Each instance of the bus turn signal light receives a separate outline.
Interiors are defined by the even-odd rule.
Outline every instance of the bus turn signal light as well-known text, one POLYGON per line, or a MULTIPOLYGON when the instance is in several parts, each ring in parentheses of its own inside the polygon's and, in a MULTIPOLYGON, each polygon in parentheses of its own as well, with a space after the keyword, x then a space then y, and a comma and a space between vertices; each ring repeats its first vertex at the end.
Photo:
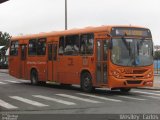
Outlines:
POLYGON ((146 76, 146 78, 151 78, 153 74, 151 73, 153 72, 149 72, 146 76))
POLYGON ((144 84, 149 86, 153 84, 153 82, 151 81, 147 81, 149 82, 144 82, 146 83, 144 84))
POLYGON ((112 75, 117 78, 121 78, 120 72, 116 70, 114 70, 113 72, 112 70, 112 75))

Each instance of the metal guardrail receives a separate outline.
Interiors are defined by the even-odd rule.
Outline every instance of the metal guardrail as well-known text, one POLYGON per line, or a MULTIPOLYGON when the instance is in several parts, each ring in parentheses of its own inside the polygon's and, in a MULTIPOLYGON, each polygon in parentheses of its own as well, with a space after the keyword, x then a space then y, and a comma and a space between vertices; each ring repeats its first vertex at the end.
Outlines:
POLYGON ((154 60, 154 74, 160 74, 160 59, 158 60, 154 60))

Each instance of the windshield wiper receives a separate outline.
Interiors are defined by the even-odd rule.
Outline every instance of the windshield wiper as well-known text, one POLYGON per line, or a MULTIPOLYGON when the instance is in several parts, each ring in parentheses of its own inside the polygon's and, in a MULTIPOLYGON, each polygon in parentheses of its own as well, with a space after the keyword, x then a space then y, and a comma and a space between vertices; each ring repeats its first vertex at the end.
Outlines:
POLYGON ((131 47, 129 42, 129 45, 128 45, 126 40, 123 35, 122 40, 125 46, 129 52, 129 56, 131 56, 131 51, 130 47, 131 47))
POLYGON ((145 39, 145 37, 142 37, 142 38, 139 43, 139 45, 137 40, 137 54, 139 57, 139 52, 141 51, 139 51, 145 39))
POLYGON ((127 67, 129 64, 133 65, 133 63, 135 64, 134 60, 136 60, 134 59, 134 54, 131 52, 131 46, 130 43, 128 44, 124 36, 121 38, 126 48, 128 50, 130 58, 128 59, 128 62, 127 62, 127 67), (132 62, 133 61, 133 62, 132 62))

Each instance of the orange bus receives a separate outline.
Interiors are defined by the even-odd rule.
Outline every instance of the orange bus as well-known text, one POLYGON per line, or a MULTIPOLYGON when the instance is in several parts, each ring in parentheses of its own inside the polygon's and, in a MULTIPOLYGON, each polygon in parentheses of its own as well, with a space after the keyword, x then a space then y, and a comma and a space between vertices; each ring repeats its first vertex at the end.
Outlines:
POLYGON ((153 86, 153 81, 154 77, 153 72, 153 45, 151 33, 149 29, 141 27, 133 26, 102 26, 100 27, 89 27, 82 29, 76 29, 46 33, 14 37, 11 40, 10 46, 9 69, 9 74, 18 78, 23 79, 30 80, 33 85, 41 83, 46 83, 46 81, 54 82, 65 85, 69 85, 76 84, 80 85, 82 90, 86 92, 91 92, 94 88, 98 88, 102 87, 112 89, 118 89, 124 92, 128 92, 132 88, 138 87, 153 86))

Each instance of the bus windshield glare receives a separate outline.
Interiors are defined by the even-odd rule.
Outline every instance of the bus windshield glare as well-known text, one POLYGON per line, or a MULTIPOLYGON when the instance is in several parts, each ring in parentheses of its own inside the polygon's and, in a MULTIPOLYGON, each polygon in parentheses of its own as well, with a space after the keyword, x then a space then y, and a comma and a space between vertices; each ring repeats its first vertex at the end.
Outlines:
POLYGON ((114 39, 113 37, 112 42, 112 44, 111 59, 114 64, 122 66, 147 66, 153 64, 153 53, 152 48, 153 50, 153 44, 151 38, 150 40, 146 39, 141 39, 125 38, 121 37, 123 38, 118 38, 114 39))

